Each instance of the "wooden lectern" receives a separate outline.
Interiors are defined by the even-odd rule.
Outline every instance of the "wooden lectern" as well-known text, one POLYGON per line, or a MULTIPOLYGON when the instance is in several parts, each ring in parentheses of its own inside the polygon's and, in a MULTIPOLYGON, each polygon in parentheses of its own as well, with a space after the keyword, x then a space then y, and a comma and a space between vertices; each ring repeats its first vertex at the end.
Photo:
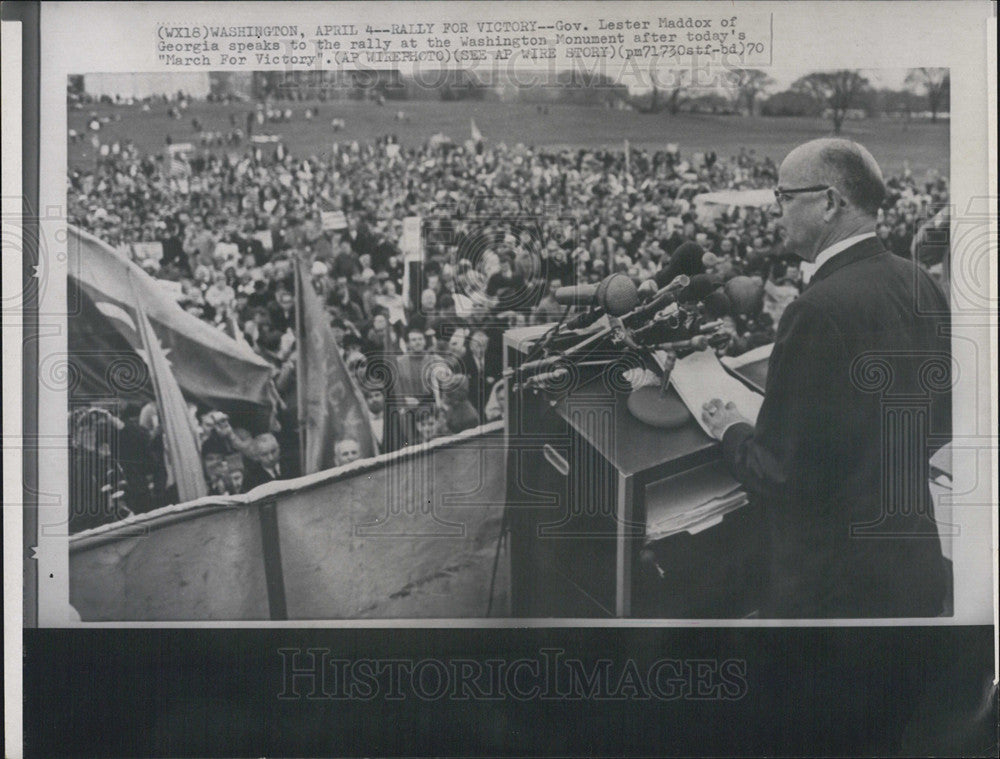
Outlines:
MULTIPOLYGON (((760 576, 759 522, 738 483, 731 478, 719 456, 718 443, 705 434, 693 417, 678 428, 667 430, 650 427, 633 417, 626 406, 629 387, 619 372, 603 367, 582 367, 561 386, 543 390, 508 391, 505 424, 508 523, 511 533, 511 592, 514 617, 574 617, 740 618, 755 611, 757 582, 760 576)), ((509 330, 504 337, 505 369, 518 367, 547 326, 509 330)))

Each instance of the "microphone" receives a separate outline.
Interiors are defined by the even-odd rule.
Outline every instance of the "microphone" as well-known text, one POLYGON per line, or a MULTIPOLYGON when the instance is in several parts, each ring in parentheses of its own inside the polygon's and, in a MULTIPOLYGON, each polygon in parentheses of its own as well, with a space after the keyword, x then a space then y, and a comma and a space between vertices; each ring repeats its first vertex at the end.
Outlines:
POLYGON ((638 288, 638 292, 642 301, 646 301, 655 296, 659 289, 654 279, 647 279, 640 284, 638 288))
POLYGON ((583 285, 558 288, 554 294, 556 301, 562 305, 585 305, 596 306, 612 316, 621 316, 635 308, 639 301, 638 289, 627 275, 620 273, 614 273, 595 285, 583 285))
POLYGON ((679 274, 683 274, 693 278, 697 275, 705 273, 705 269, 702 259, 705 251, 697 242, 687 241, 679 246, 672 255, 669 263, 653 276, 657 287, 662 287, 679 274))
POLYGON ((750 277, 740 275, 732 278, 725 283, 724 290, 732 305, 732 316, 752 316, 759 313, 763 305, 764 293, 763 287, 750 277))
POLYGON ((717 347, 728 342, 728 336, 723 333, 716 333, 712 335, 697 335, 688 339, 661 343, 653 347, 665 350, 670 350, 674 351, 691 349, 689 350, 699 351, 717 347))
POLYGON ((690 278, 690 284, 681 291, 678 295, 677 302, 684 303, 703 300, 714 291, 717 286, 716 282, 707 274, 699 274, 690 278))
POLYGON ((632 336, 633 340, 643 345, 655 345, 667 340, 690 336, 690 331, 684 324, 668 319, 659 319, 633 331, 632 336))
POLYGON ((703 301, 706 315, 715 319, 719 319, 725 316, 733 316, 733 305, 731 300, 723 288, 719 288, 708 295, 703 301))
POLYGON ((565 359, 563 353, 532 361, 526 362, 513 370, 507 369, 504 376, 516 374, 521 376, 535 372, 548 370, 556 365, 565 359))
POLYGON ((678 347, 695 347, 691 345, 684 345, 685 341, 707 336, 710 342, 716 339, 723 324, 721 320, 703 323, 699 326, 687 326, 661 319, 634 331, 631 335, 636 342, 649 346, 670 344, 677 343, 678 347))
MULTIPOLYGON (((660 289, 653 292, 651 297, 647 295, 644 299, 646 302, 639 306, 630 314, 626 315, 627 321, 634 322, 658 311, 677 300, 675 295, 690 285, 690 279, 685 275, 679 275, 672 282, 660 289)), ((640 296, 648 292, 648 286, 654 281, 646 280, 639 289, 640 296)))
POLYGON ((587 284, 587 285, 565 286, 557 288, 554 294, 556 301, 561 305, 592 305, 596 298, 597 284, 587 284))
POLYGON ((564 368, 559 368, 554 370, 540 373, 526 379, 523 384, 525 388, 529 388, 543 386, 552 383, 558 383, 564 381, 569 375, 568 369, 564 368))
POLYGON ((721 329, 724 325, 723 320, 719 319, 714 321, 703 323, 698 330, 700 334, 709 334, 721 329))
POLYGON ((586 328, 600 319, 604 314, 604 309, 599 307, 588 310, 573 317, 564 324, 565 330, 573 330, 586 328))
POLYGON ((693 277, 681 275, 668 285, 659 291, 654 298, 624 317, 624 321, 631 324, 650 316, 674 303, 684 303, 702 300, 712 292, 716 286, 709 276, 704 274, 700 274, 693 277))
POLYGON ((514 377, 515 383, 519 383, 526 375, 549 370, 555 368, 560 362, 579 361, 585 358, 612 335, 615 330, 610 326, 599 330, 593 334, 586 336, 576 344, 561 353, 526 362, 515 368, 506 368, 503 374, 505 378, 514 377))
POLYGON ((639 346, 634 340, 630 330, 625 327, 621 318, 614 316, 609 316, 609 324, 611 328, 611 337, 613 343, 621 344, 628 348, 638 350, 639 346))

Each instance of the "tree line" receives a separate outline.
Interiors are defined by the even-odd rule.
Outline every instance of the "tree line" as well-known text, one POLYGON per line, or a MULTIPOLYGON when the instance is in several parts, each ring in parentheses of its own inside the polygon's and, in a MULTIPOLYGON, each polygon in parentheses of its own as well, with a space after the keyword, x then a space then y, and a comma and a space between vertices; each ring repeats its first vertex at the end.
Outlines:
POLYGON ((909 118, 918 113, 930 112, 931 121, 937 121, 939 115, 949 111, 950 79, 948 68, 916 68, 909 70, 902 89, 875 88, 861 70, 849 69, 812 72, 797 79, 785 90, 773 92, 775 81, 767 72, 759 69, 735 69, 728 71, 722 84, 708 89, 694 85, 684 71, 675 72, 669 84, 655 83, 651 90, 633 98, 633 106, 642 112, 675 114, 683 111, 749 115, 829 117, 835 133, 840 133, 845 119, 856 113, 868 118, 891 115, 909 118))

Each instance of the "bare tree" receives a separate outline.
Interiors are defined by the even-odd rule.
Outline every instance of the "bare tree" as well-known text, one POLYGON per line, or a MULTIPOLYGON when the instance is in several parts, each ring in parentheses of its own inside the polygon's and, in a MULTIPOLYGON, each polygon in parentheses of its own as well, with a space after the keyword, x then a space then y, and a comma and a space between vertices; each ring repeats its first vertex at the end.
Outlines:
POLYGON ((815 72, 802 77, 792 84, 792 90, 807 93, 830 109, 835 134, 839 134, 845 117, 858 95, 868 87, 868 81, 859 71, 845 69, 829 72, 815 72))
POLYGON ((926 95, 931 116, 932 122, 936 122, 938 112, 948 108, 950 97, 950 74, 947 68, 917 68, 910 70, 905 80, 906 84, 922 87, 926 95))
POLYGON ((736 94, 735 101, 738 108, 741 104, 746 106, 748 115, 754 115, 756 100, 759 95, 765 92, 767 88, 774 84, 775 80, 762 70, 756 69, 737 69, 732 72, 731 80, 736 94))

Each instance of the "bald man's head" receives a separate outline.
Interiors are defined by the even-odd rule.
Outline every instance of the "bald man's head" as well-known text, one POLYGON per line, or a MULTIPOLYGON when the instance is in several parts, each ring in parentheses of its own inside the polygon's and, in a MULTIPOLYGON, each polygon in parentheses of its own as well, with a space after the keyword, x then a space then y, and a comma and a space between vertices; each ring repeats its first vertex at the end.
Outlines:
POLYGON ((868 216, 875 217, 887 194, 881 170, 870 152, 860 144, 841 138, 824 138, 808 142, 792 150, 781 165, 781 175, 784 183, 790 186, 828 185, 837 189, 850 205, 868 216))
POLYGON ((278 441, 272 433, 263 433, 254 438, 254 454, 257 459, 264 467, 269 469, 275 466, 280 461, 280 449, 278 441))

